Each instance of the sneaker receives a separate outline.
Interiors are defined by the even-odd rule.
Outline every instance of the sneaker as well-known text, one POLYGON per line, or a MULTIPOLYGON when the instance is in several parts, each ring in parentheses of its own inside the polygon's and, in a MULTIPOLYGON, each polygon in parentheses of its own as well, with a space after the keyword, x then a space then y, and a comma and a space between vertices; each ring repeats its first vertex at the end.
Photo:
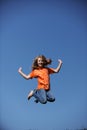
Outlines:
POLYGON ((28 95, 28 101, 33 95, 34 91, 32 89, 31 91, 28 95))
POLYGON ((39 103, 38 102, 37 98, 36 100, 34 100, 35 103, 39 103))

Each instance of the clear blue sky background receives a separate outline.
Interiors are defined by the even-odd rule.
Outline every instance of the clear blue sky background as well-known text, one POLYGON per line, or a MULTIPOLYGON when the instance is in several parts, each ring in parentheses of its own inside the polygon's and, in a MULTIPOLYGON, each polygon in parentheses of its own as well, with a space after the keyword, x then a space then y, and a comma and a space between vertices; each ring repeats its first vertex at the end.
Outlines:
POLYGON ((48 0, 32 1, 28 0, 20 1, 21 0, 16 1, 16 0, 12 1, 8 0, 7 1, 3 0, 2 3, 0 0, 0 126, 4 128, 11 130, 65 130, 66 128, 71 129, 78 129, 87 127, 87 2, 84 0, 73 1, 75 0, 69 1, 62 1, 52 0, 54 1, 48 0), (58 64, 58 59, 62 59, 63 63, 61 70, 58 74, 51 75, 51 88, 56 100, 54 103, 48 103, 44 105, 40 104, 41 103, 35 104, 33 97, 29 102, 27 99, 28 92, 36 87, 37 83, 36 79, 28 80, 23 79, 18 73, 18 69, 21 65, 23 67, 23 71, 27 74, 31 71, 31 67, 33 59, 39 54, 43 54, 47 57, 52 59, 53 61, 49 67, 53 67, 56 68, 58 64))

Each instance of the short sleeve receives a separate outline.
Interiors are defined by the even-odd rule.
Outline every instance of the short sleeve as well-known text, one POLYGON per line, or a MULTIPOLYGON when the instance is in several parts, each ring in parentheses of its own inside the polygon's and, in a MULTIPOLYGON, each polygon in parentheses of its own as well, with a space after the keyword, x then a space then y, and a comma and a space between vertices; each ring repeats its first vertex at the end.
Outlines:
POLYGON ((30 78, 34 78, 35 77, 35 73, 34 70, 29 74, 30 76, 30 78))
POLYGON ((49 75, 50 74, 55 73, 54 69, 52 68, 48 68, 49 75))

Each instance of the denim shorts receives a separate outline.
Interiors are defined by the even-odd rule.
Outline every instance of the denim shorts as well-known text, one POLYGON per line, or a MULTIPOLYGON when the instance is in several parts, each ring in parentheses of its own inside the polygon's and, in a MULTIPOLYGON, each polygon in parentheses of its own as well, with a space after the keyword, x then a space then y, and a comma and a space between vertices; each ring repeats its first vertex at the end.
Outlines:
POLYGON ((48 102, 46 101, 53 102, 55 101, 55 98, 52 94, 50 90, 47 91, 43 89, 35 89, 34 92, 33 96, 37 99, 36 100, 43 104, 46 104, 48 102))

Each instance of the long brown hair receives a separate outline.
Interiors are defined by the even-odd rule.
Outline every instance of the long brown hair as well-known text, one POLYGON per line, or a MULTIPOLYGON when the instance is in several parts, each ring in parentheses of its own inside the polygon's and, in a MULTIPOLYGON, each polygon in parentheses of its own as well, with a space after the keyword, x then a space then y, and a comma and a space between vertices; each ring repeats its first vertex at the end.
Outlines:
POLYGON ((36 57, 33 62, 32 66, 32 70, 37 69, 38 69, 38 62, 37 64, 38 58, 42 58, 43 62, 43 67, 47 66, 47 65, 52 63, 52 60, 51 59, 47 59, 44 55, 40 55, 36 57))

